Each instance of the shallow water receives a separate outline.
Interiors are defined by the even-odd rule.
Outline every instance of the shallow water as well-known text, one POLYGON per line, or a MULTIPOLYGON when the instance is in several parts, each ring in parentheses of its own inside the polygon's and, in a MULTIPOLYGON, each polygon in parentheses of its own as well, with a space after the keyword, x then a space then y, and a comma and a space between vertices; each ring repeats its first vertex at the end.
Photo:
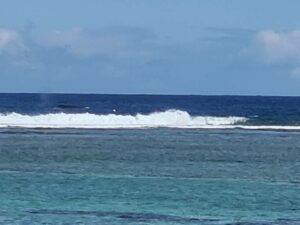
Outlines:
POLYGON ((247 131, 237 130, 203 130, 159 129, 137 130, 96 130, 2 129, 0 133, 0 224, 210 224, 300 224, 300 132, 247 131))

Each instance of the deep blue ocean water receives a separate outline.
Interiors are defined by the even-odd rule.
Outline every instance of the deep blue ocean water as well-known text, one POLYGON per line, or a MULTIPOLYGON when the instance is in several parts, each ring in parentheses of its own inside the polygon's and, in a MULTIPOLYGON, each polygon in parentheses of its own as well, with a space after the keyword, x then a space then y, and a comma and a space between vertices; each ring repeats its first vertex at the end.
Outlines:
POLYGON ((34 94, 0 94, 0 224, 169 224, 230 224, 234 225, 275 224, 296 225, 300 223, 300 97, 194 96, 64 95, 34 94))
POLYGON ((74 113, 81 113, 86 112, 100 114, 110 114, 115 108, 117 114, 129 114, 134 115, 137 113, 148 114, 154 112, 162 112, 171 109, 175 109, 185 111, 194 116, 240 116, 249 118, 248 123, 253 124, 272 125, 300 125, 300 97, 272 97, 250 96, 188 96, 134 95, 98 95, 92 94, 88 95, 60 94, 0 94, 0 113, 6 113, 15 112, 29 115, 61 112, 74 113), (56 107, 61 105, 63 107, 56 107))

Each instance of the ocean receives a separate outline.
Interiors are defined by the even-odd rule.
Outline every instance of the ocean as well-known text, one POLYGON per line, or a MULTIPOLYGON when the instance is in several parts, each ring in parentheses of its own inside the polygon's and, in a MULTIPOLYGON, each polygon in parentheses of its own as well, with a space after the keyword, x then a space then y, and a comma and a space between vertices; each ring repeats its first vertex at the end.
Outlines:
POLYGON ((110 95, 44 94, 0 94, 0 224, 70 224, 139 225, 144 224, 167 225, 175 224, 232 225, 300 225, 300 97, 224 96, 110 95))

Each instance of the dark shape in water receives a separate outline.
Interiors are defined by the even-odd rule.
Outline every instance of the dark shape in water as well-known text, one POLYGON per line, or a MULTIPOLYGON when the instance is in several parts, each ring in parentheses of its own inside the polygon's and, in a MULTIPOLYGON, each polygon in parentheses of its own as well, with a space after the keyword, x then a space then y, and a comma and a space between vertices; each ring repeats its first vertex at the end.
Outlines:
POLYGON ((41 210, 36 210, 26 211, 32 214, 44 214, 65 215, 78 215, 104 217, 113 217, 126 220, 138 222, 162 221, 169 222, 189 223, 196 222, 212 222, 219 221, 216 219, 194 218, 185 217, 168 215, 163 214, 145 213, 123 212, 114 212, 92 211, 80 211, 58 210, 50 210, 45 209, 41 210))
MULTIPOLYGON (((96 216, 97 217, 113 217, 126 220, 130 222, 153 222, 155 221, 176 223, 180 223, 187 224, 185 223, 198 224, 215 224, 217 221, 219 225, 224 223, 218 219, 200 218, 186 217, 176 216, 163 214, 147 213, 128 212, 98 211, 91 211, 55 210, 42 209, 40 210, 31 210, 26 212, 33 214, 66 215, 96 216)), ((300 220, 290 219, 286 218, 280 218, 273 221, 255 221, 251 222, 243 221, 237 222, 225 223, 225 225, 300 225, 300 220)))
POLYGON ((85 107, 83 107, 78 105, 68 104, 59 104, 55 107, 65 109, 80 109, 85 107))
POLYGON ((300 225, 300 221, 299 220, 279 218, 274 221, 266 222, 258 222, 260 221, 252 222, 238 222, 228 223, 225 225, 300 225))

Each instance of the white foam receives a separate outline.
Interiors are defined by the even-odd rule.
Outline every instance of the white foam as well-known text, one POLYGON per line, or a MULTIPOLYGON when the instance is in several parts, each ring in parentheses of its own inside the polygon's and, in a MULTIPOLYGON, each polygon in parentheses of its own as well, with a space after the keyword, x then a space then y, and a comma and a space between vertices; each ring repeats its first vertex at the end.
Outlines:
POLYGON ((7 127, 42 128, 154 128, 159 127, 182 128, 220 128, 228 126, 229 127, 241 122, 245 122, 247 119, 243 117, 237 117, 233 116, 229 117, 195 116, 190 116, 187 112, 178 110, 169 110, 164 112, 156 112, 146 115, 142 114, 132 115, 120 115, 114 114, 100 115, 88 113, 69 114, 65 113, 56 113, 36 115, 27 115, 16 113, 0 114, 0 127, 4 128, 7 127))
MULTIPOLYGON (((261 125, 257 126, 247 125, 241 126, 237 125, 235 126, 227 127, 227 129, 239 129, 256 130, 276 130, 293 131, 300 131, 300 126, 296 126, 282 125, 261 125)), ((225 128, 226 130, 226 127, 225 128)))

